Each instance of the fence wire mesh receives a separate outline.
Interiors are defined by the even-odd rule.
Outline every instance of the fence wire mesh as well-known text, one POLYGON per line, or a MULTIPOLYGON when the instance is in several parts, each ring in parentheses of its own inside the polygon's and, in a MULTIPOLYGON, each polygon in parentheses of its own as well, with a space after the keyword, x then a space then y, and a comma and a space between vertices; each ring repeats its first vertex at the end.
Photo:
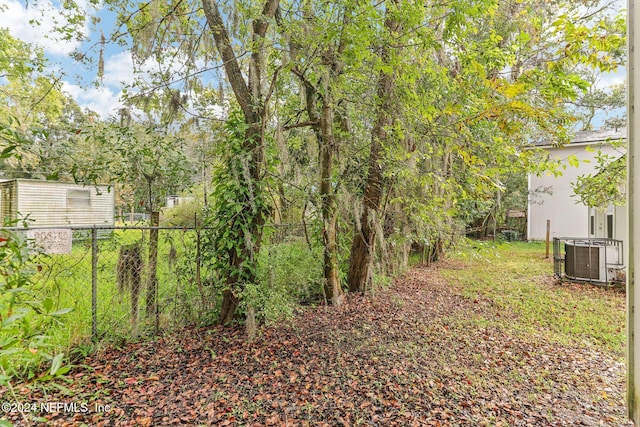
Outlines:
MULTIPOLYGON (((57 232, 65 231, 73 236, 69 253, 49 254, 38 251, 33 253, 33 289, 41 299, 51 301, 51 310, 72 309, 58 323, 56 334, 64 334, 61 340, 73 346, 91 339, 126 339, 151 332, 167 331, 191 324, 214 320, 217 289, 214 272, 201 254, 203 236, 207 229, 164 227, 129 226, 119 227, 14 229, 28 234, 36 230, 57 232)), ((297 242, 310 247, 311 233, 304 224, 280 224, 266 227, 263 239, 264 250, 297 242)))
POLYGON ((115 337, 131 337, 147 330, 165 330, 179 327, 201 320, 211 311, 210 302, 211 287, 204 284, 201 278, 207 276, 200 255, 200 231, 195 229, 182 229, 155 227, 116 227, 98 229, 73 229, 73 244, 70 254, 36 254, 34 276, 35 288, 40 296, 50 299, 57 309, 68 308, 73 310, 65 316, 64 323, 70 344, 81 342, 89 337, 98 339, 104 336, 115 337), (157 233, 157 245, 154 244, 153 233, 157 233))

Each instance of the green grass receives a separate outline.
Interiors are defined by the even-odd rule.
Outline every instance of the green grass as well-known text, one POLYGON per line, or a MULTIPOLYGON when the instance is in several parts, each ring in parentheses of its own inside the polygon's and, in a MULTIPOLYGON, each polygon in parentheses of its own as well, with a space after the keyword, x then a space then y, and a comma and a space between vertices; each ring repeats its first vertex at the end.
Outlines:
MULTIPOLYGON (((551 261, 544 258, 544 244, 471 242, 450 256, 451 262, 441 269, 442 275, 464 297, 489 309, 455 321, 467 323, 471 327, 497 326, 532 336, 541 335, 560 343, 585 344, 600 346, 621 357, 625 347, 625 304, 623 292, 588 285, 556 284, 552 278, 553 266, 551 261)), ((59 255, 41 258, 41 271, 34 278, 38 295, 54 302, 54 310, 69 308, 74 310, 49 325, 44 333, 50 337, 52 354, 59 352, 82 354, 92 351, 91 330, 91 251, 89 243, 77 242, 71 255, 59 255)), ((202 319, 204 309, 188 259, 195 254, 193 238, 177 232, 172 241, 160 236, 158 264, 160 315, 160 327, 163 332, 202 319), (172 244, 179 259, 185 262, 170 262, 170 249, 172 244)), ((118 342, 136 337, 136 332, 149 331, 154 322, 145 322, 144 303, 144 284, 140 297, 139 330, 133 332, 130 311, 130 293, 118 291, 116 279, 119 246, 142 238, 141 231, 117 231, 111 238, 100 240, 98 271, 98 333, 100 341, 118 342)), ((321 272, 309 268, 309 254, 290 244, 285 248, 269 251, 265 249, 264 280, 273 295, 265 293, 260 301, 263 317, 272 314, 275 320, 280 316, 283 306, 290 311, 294 301, 282 297, 294 291, 299 299, 314 294, 321 272)))
MULTIPOLYGON (((79 239, 74 242, 72 253, 67 255, 39 255, 34 257, 30 288, 38 301, 47 301, 51 312, 63 309, 72 309, 60 317, 48 319, 32 312, 25 318, 22 327, 24 337, 35 336, 42 342, 38 345, 25 344, 30 351, 53 355, 61 353, 83 355, 93 350, 92 333, 92 258, 91 241, 79 239)), ((146 266, 148 255, 148 233, 140 230, 120 230, 98 241, 97 288, 97 337, 100 342, 119 342, 153 330, 155 316, 146 317, 145 312, 145 299, 148 270, 146 266), (131 292, 119 289, 116 279, 120 245, 142 240, 145 267, 142 277, 139 301, 138 321, 134 329, 131 313, 131 292)), ((158 286, 159 327, 164 332, 201 319, 204 309, 199 289, 194 280, 195 234, 190 232, 162 230, 159 240, 157 270, 158 286)), ((33 373, 32 364, 41 359, 35 353, 33 358, 26 351, 11 357, 9 364, 16 373, 33 373)), ((0 342, 9 336, 0 334, 0 342)), ((212 287, 202 287, 206 291, 210 291, 212 287)), ((206 267, 201 273, 206 276, 206 267)))
POLYGON ((621 357, 624 353, 626 339, 625 332, 625 294, 618 290, 602 288, 587 284, 556 283, 553 277, 553 262, 545 257, 545 244, 516 242, 498 244, 482 243, 472 243, 452 256, 456 269, 443 269, 443 274, 464 296, 478 303, 491 305, 497 315, 492 318, 475 318, 470 321, 480 324, 495 324, 529 334, 542 333, 559 342, 588 344, 601 346, 621 357))

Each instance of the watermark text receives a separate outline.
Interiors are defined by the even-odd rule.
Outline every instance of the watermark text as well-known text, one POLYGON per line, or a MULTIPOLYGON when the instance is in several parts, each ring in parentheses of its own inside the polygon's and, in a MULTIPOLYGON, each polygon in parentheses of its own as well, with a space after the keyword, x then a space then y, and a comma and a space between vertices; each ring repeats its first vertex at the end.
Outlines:
POLYGON ((80 414, 97 413, 105 413, 109 412, 113 409, 113 405, 95 403, 77 402, 48 401, 50 402, 0 402, 0 411, 3 413, 37 413, 41 414, 54 413, 80 414))

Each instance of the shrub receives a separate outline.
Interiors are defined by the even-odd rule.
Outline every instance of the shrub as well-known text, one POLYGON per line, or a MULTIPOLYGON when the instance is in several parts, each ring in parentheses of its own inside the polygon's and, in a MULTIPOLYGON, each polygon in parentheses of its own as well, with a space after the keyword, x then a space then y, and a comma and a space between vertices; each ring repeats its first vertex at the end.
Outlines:
POLYGON ((62 366, 64 356, 62 353, 54 355, 50 353, 54 348, 50 337, 46 333, 48 326, 60 316, 70 311, 70 309, 55 309, 53 300, 49 298, 42 299, 35 290, 32 278, 36 270, 32 260, 33 249, 28 247, 25 234, 17 231, 1 230, 0 235, 0 276, 2 280, 0 287, 0 384, 8 384, 14 376, 34 377, 44 362, 50 362, 49 374, 41 378, 56 377, 67 372, 68 368, 62 366))
POLYGON ((193 200, 185 201, 173 207, 163 210, 162 225, 184 227, 198 227, 202 226, 204 213, 204 202, 199 198, 193 200))
POLYGON ((253 306, 257 313, 258 318, 268 324, 291 316, 298 305, 317 302, 322 300, 322 247, 309 248, 303 240, 295 240, 282 243, 264 246, 259 254, 258 273, 259 284, 254 284, 246 287, 244 296, 245 303, 253 306))

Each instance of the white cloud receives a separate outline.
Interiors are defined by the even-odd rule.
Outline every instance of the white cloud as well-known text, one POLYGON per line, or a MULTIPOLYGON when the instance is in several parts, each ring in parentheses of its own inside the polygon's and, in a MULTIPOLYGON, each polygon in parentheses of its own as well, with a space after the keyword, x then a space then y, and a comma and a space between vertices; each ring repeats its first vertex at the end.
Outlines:
POLYGON ((608 73, 604 73, 596 84, 596 87, 600 89, 605 89, 611 87, 611 86, 625 83, 626 77, 626 70, 624 67, 620 67, 617 71, 608 73))
POLYGON ((75 99, 81 107, 89 109, 99 114, 102 118, 106 118, 111 115, 115 115, 121 106, 120 98, 121 92, 117 92, 108 87, 90 88, 84 88, 78 85, 64 81, 62 90, 67 93, 75 99))
MULTIPOLYGON (((83 66, 73 62, 69 57, 70 53, 81 47, 81 42, 73 40, 69 41, 57 40, 60 36, 53 30, 56 25, 55 19, 61 19, 62 11, 49 0, 41 1, 30 7, 25 8, 19 0, 0 0, 0 27, 8 28, 11 35, 19 39, 42 47, 47 55, 51 57, 58 57, 57 61, 50 63, 50 68, 55 74, 71 76, 72 70, 83 66), (37 21, 40 25, 33 25, 29 21, 37 21)), ((98 113, 103 118, 116 113, 121 104, 119 100, 121 93, 122 82, 129 83, 133 82, 132 62, 130 52, 122 52, 106 58, 104 72, 103 87, 91 87, 87 88, 67 81, 63 81, 63 91, 72 96, 82 108, 87 108, 98 113)), ((90 80, 89 74, 96 74, 87 70, 84 74, 90 80)), ((84 31, 88 31, 89 27, 85 26, 84 31)))
MULTIPOLYGON (((9 29, 11 35, 24 41, 41 46, 48 55, 67 55, 80 47, 81 42, 76 40, 63 40, 61 35, 55 31, 55 27, 63 23, 55 21, 63 18, 63 9, 47 0, 38 2, 30 7, 24 7, 21 1, 14 0, 0 0, 0 6, 3 10, 0 14, 0 27, 9 29), (31 22, 38 22, 34 26, 31 22)), ((87 34, 88 28, 86 23, 81 30, 87 34)))
POLYGON ((134 82, 133 64, 130 51, 125 51, 118 54, 106 58, 104 66, 104 72, 103 83, 108 86, 115 86, 119 87, 123 84, 130 84, 134 82))

